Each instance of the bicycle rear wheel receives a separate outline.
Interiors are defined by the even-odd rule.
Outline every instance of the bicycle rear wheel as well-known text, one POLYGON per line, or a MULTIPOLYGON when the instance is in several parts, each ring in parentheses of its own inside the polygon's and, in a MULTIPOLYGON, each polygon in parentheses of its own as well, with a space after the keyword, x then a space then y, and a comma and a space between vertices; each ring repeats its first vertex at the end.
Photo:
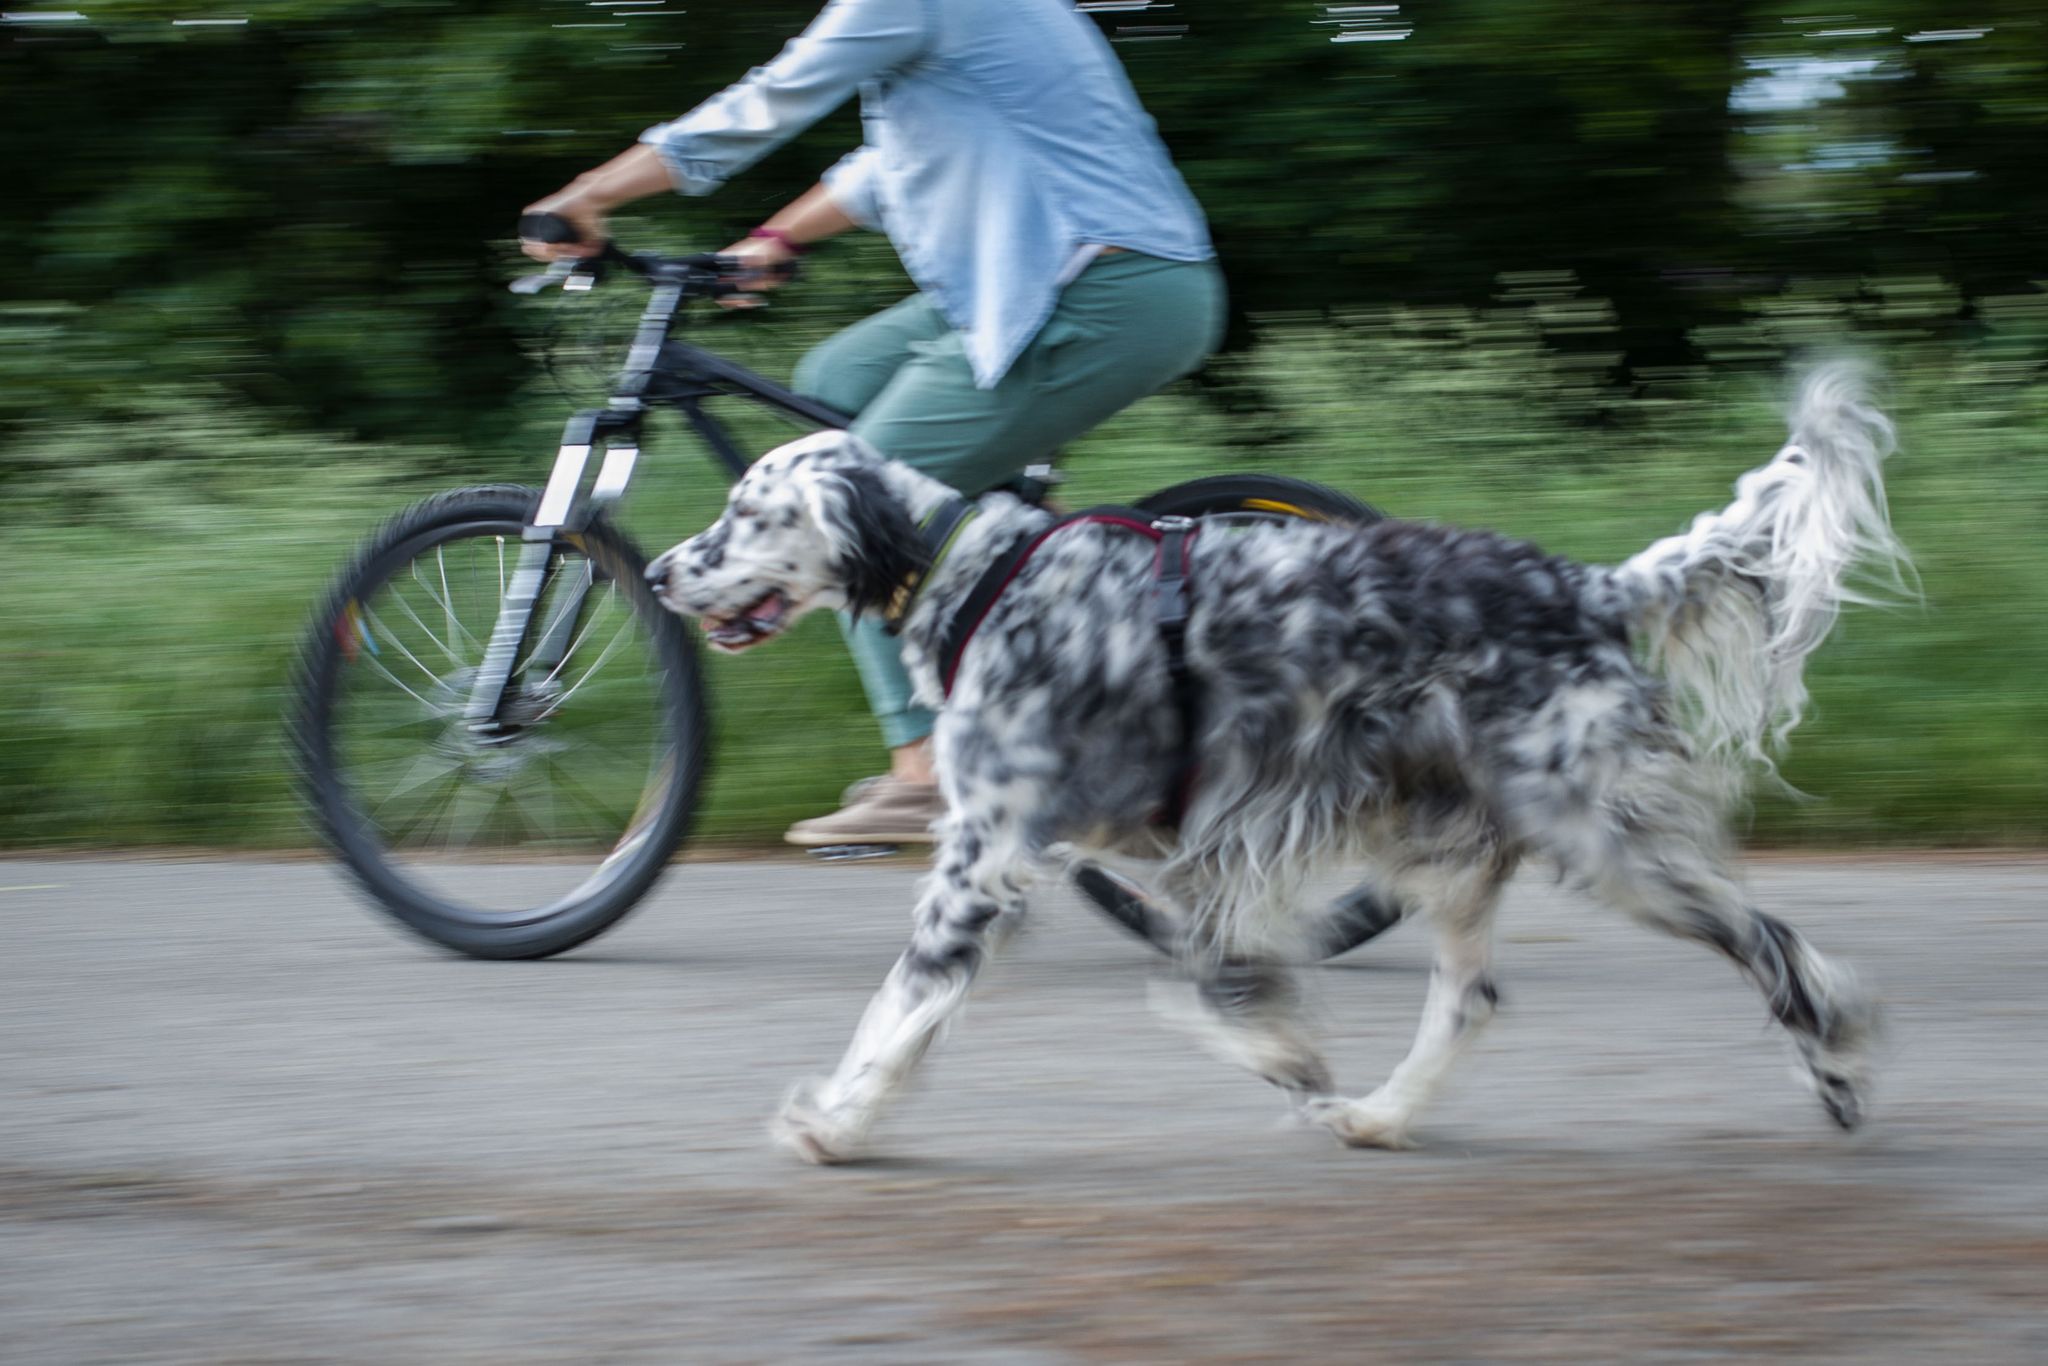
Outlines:
POLYGON ((1135 508, 1158 516, 1292 518, 1312 521, 1369 524, 1385 519, 1384 513, 1340 490, 1296 478, 1266 474, 1232 474, 1199 478, 1161 489, 1136 502, 1135 508))
POLYGON ((707 726, 694 646, 681 620, 659 608, 643 578, 644 556, 604 522, 556 536, 527 644, 516 658, 496 725, 472 726, 465 710, 538 494, 528 488, 484 487, 440 495, 401 513, 367 543, 333 585, 303 646, 288 726, 306 798, 322 833, 375 904, 413 931, 451 949, 483 958, 536 958, 562 952, 612 927, 644 897, 687 832, 702 774, 707 726))
MULTIPOLYGON (((1154 515, 1217 519, 1243 518, 1265 520, 1277 517, 1367 525, 1384 519, 1383 513, 1343 492, 1310 482, 1279 475, 1235 474, 1200 478, 1159 490, 1134 504, 1140 510, 1154 515)), ((1135 881, 1094 864, 1080 863, 1071 874, 1078 889, 1117 926, 1162 952, 1173 953, 1180 947, 1180 918, 1135 881)), ((1309 953, 1318 958, 1334 957, 1374 938, 1400 921, 1401 913, 1362 888, 1331 903, 1309 941, 1309 953)))

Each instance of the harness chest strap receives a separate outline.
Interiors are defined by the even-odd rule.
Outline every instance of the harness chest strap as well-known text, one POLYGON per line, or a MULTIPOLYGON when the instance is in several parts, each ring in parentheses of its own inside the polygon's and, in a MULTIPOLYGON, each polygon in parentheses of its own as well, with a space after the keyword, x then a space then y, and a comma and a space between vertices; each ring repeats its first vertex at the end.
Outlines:
MULTIPOLYGON (((1155 621, 1166 649, 1171 691, 1180 731, 1182 760, 1162 818, 1165 824, 1178 825, 1196 776, 1194 745, 1198 721, 1199 691, 1185 651, 1190 606, 1188 579, 1193 541, 1200 528, 1194 520, 1182 517, 1155 518, 1139 510, 1113 506, 1086 510, 1063 518, 1037 534, 1023 538, 983 572, 942 633, 937 662, 944 695, 950 696, 965 649, 1008 585, 1045 541, 1062 530, 1086 523, 1111 525, 1146 537, 1157 544, 1151 597, 1155 621)), ((944 538, 947 549, 961 522, 954 522, 944 538)), ((927 529, 928 545, 935 539, 927 529)))

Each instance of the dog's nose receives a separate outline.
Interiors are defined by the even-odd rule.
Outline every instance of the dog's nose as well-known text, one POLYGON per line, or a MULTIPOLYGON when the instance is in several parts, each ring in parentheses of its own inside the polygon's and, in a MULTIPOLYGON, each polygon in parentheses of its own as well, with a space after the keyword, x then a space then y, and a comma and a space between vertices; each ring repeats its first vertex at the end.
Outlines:
POLYGON ((650 563, 644 571, 645 581, 658 592, 664 587, 668 576, 668 563, 665 555, 650 563))

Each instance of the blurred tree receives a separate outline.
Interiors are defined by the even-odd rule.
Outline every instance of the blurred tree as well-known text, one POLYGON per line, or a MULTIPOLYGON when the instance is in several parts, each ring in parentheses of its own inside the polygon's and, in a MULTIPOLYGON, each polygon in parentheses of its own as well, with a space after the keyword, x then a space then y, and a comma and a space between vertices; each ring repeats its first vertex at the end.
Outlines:
MULTIPOLYGON (((1399 6, 1324 5, 1298 0, 1182 0, 1089 9, 1111 37, 1212 219, 1240 308, 1293 313, 1395 301, 1488 301, 1511 272, 1552 303, 1575 292, 1613 305, 1549 311, 1548 336, 1598 366, 1684 359, 1688 332, 1740 309, 1742 294, 1780 275, 1820 272, 1934 273, 1972 293, 2008 291, 2039 272, 2048 233, 2048 182, 2036 170, 2048 125, 2048 35, 2035 0, 1979 0, 1966 18, 1928 0, 1883 0, 1861 16, 1817 19, 1785 0, 1422 0, 1399 6), (1777 83, 1776 105, 1743 97, 1760 75, 1777 83)), ((765 0, 688 9, 566 0, 270 0, 250 20, 194 23, 187 3, 101 0, 79 20, 16 14, 0 27, 0 154, 18 171, 0 219, 29 268, 10 273, 11 294, 86 305, 92 328, 122 341, 139 371, 203 376, 337 430, 487 444, 502 433, 508 394, 528 372, 502 279, 508 226, 516 208, 762 61, 817 10, 816 0, 765 0)), ((679 239, 720 241, 801 187, 860 135, 851 110, 829 120, 717 197, 663 208, 679 239)), ((0 398, 0 421, 34 399, 0 398)))

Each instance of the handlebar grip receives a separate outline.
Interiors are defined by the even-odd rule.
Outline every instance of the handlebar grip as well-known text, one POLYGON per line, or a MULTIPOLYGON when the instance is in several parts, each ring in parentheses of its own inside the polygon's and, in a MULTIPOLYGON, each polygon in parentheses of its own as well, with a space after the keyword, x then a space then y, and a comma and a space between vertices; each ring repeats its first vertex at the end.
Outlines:
POLYGON ((582 239, 575 225, 560 215, 544 212, 530 212, 522 215, 518 221, 518 236, 522 239, 552 244, 580 244, 582 239))

